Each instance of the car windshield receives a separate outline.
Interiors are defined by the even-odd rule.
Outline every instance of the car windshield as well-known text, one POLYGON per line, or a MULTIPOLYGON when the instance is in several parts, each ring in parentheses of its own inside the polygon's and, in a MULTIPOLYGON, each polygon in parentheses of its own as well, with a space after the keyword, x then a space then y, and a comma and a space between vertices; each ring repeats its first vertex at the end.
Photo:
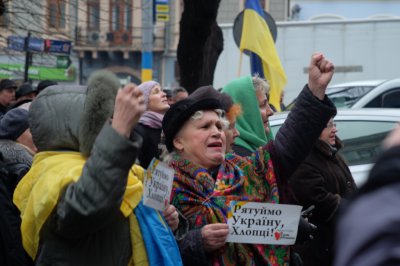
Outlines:
POLYGON ((376 86, 353 86, 351 87, 346 87, 332 88, 328 89, 327 94, 328 97, 330 98, 337 108, 349 108, 356 102, 364 95, 373 89, 376 86))

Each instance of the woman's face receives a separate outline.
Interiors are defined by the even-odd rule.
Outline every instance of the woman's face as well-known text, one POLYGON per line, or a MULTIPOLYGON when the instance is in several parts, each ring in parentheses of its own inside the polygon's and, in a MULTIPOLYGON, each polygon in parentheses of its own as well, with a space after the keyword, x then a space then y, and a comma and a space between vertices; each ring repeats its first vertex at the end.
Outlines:
POLYGON ((226 153, 233 152, 232 146, 234 143, 235 138, 239 136, 240 134, 238 130, 236 128, 236 121, 234 121, 230 123, 228 128, 224 130, 224 131, 226 138, 226 153))
POLYGON ((333 121, 333 117, 332 120, 331 118, 322 132, 319 138, 321 140, 325 142, 331 144, 329 145, 335 146, 336 142, 336 134, 338 131, 336 127, 336 123, 333 121))
POLYGON ((268 100, 264 92, 263 92, 259 90, 257 92, 256 90, 257 101, 258 99, 259 108, 263 124, 266 134, 267 135, 268 135, 270 131, 269 124, 269 117, 273 115, 273 112, 268 102, 268 100))
POLYGON ((203 111, 203 117, 195 119, 189 119, 175 137, 173 141, 174 147, 182 157, 207 169, 220 165, 224 159, 226 147, 226 141, 222 123, 218 115, 213 111, 203 111))
POLYGON ((149 96, 148 106, 147 110, 163 114, 170 108, 166 97, 166 93, 164 92, 158 84, 151 89, 151 92, 149 96))

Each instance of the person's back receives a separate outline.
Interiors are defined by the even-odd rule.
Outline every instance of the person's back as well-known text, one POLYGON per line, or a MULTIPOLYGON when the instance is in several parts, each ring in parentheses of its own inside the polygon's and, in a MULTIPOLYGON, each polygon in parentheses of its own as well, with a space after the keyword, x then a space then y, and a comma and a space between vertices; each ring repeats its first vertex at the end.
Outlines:
POLYGON ((5 266, 22 266, 33 265, 33 262, 26 253, 23 248, 22 243, 20 228, 21 221, 20 217, 20 213, 17 208, 13 203, 12 198, 14 189, 17 182, 19 181, 29 168, 22 167, 15 165, 11 165, 4 161, 2 154, 0 152, 0 232, 0 265, 5 266))
POLYGON ((386 139, 383 146, 384 150, 377 160, 374 166, 371 170, 367 181, 360 189, 357 194, 346 203, 340 214, 338 225, 336 229, 335 248, 336 246, 335 261, 334 266, 393 266, 400 265, 400 215, 398 208, 400 201, 400 126, 398 126, 386 139))
POLYGON ((112 73, 100 72, 91 77, 88 86, 55 86, 42 91, 32 103, 30 110, 30 121, 33 137, 39 151, 35 157, 31 168, 18 185, 14 194, 14 202, 21 211, 22 217, 21 229, 24 247, 37 265, 111 265, 122 266, 144 263, 151 263, 153 259, 159 260, 161 265, 167 265, 165 257, 176 255, 176 243, 168 241, 169 249, 164 257, 147 255, 159 250, 153 247, 148 249, 148 239, 158 239, 153 235, 142 233, 143 227, 154 225, 140 219, 157 218, 154 222, 163 233, 159 233, 166 240, 174 240, 165 226, 159 220, 154 211, 148 211, 154 216, 142 215, 145 207, 141 205, 143 168, 133 165, 141 142, 140 137, 131 134, 132 127, 138 120, 143 111, 143 104, 138 89, 130 84, 119 90, 120 85, 118 80, 112 73), (49 107, 53 112, 47 112, 49 107))

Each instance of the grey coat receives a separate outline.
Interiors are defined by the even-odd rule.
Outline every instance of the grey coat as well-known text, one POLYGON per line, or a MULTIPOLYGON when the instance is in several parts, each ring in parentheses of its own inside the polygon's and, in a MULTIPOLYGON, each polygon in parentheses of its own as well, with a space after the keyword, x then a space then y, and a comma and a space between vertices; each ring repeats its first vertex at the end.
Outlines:
POLYGON ((120 207, 126 187, 128 172, 135 161, 142 139, 135 137, 129 140, 118 134, 107 122, 112 113, 115 96, 118 86, 105 80, 91 85, 104 91, 102 98, 93 91, 97 88, 75 87, 54 86, 51 90, 45 90, 33 101, 30 111, 30 121, 33 138, 36 145, 40 151, 65 150, 79 151, 83 154, 89 155, 81 176, 78 181, 67 186, 59 199, 58 203, 42 228, 40 234, 40 244, 36 259, 36 265, 69 265, 73 266, 102 265, 106 266, 115 265, 127 265, 132 255, 128 219, 124 217, 120 211, 120 207))
POLYGON ((400 146, 396 146, 388 150, 381 155, 372 169, 370 173, 368 181, 361 187, 359 193, 343 209, 338 225, 336 233, 336 249, 335 266, 391 266, 400 265, 400 212, 398 211, 400 203, 400 146))

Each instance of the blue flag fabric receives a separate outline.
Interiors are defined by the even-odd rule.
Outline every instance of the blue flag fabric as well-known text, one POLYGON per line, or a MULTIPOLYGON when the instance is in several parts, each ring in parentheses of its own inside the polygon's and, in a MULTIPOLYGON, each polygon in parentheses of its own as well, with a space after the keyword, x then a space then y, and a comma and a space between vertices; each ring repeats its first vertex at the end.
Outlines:
POLYGON ((144 243, 146 248, 149 265, 154 266, 181 266, 183 265, 177 243, 171 230, 159 212, 153 209, 143 205, 142 200, 134 211, 140 227, 144 243))

